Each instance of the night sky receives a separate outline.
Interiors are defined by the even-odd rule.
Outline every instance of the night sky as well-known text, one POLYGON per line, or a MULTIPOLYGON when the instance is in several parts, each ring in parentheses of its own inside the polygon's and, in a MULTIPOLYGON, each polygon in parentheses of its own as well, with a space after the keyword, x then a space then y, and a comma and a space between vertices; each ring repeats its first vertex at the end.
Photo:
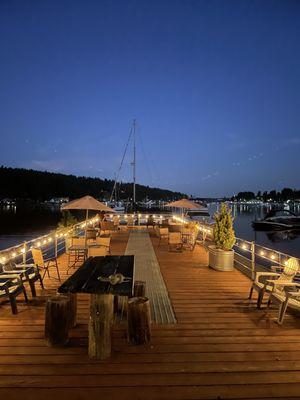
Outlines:
MULTIPOLYGON (((243 190, 267 190, 288 187, 300 188, 300 1, 186 0, 80 0, 42 0, 0 0, 0 164, 80 175, 113 178, 121 159, 133 118, 138 122, 137 178, 139 183, 173 189, 200 196, 230 195, 243 190)), ((121 179, 131 180, 131 153, 125 161, 121 179)))

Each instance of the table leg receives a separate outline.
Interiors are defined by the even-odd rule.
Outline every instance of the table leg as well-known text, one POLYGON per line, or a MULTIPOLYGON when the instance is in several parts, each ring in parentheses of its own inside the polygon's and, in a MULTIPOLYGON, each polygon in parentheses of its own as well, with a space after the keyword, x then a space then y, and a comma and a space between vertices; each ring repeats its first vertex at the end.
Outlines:
POLYGON ((111 353, 111 328, 113 320, 113 294, 92 294, 90 304, 89 334, 89 358, 104 359, 110 357, 111 353))

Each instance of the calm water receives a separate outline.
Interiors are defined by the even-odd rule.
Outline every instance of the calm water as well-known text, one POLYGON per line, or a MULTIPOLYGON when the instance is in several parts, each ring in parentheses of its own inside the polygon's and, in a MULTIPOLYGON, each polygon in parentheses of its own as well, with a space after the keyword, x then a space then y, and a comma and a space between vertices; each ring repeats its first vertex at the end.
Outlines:
MULTIPOLYGON (((44 234, 56 228, 61 216, 59 208, 55 207, 49 207, 38 204, 28 204, 15 207, 4 207, 0 208, 0 250, 44 234)), ((264 207, 236 206, 233 208, 234 222, 236 236, 250 241, 254 240, 260 244, 282 252, 300 257, 300 235, 292 232, 255 232, 251 226, 251 222, 255 219, 263 216, 269 209, 264 207)), ((208 205, 212 216, 216 210, 216 203, 208 205)), ((76 217, 80 220, 85 218, 84 212, 77 212, 76 217)), ((300 214, 300 208, 290 210, 300 214)))
MULTIPOLYGON (((243 239, 255 242, 262 245, 300 258, 300 232, 284 231, 270 232, 260 231, 256 231, 252 228, 251 223, 255 218, 262 218, 270 209, 270 207, 250 206, 241 205, 239 206, 233 206, 232 211, 234 218, 234 225, 236 236, 243 239)), ((212 216, 217 209, 216 203, 209 205, 209 209, 212 216)), ((300 213, 300 206, 289 210, 298 214, 300 213)))

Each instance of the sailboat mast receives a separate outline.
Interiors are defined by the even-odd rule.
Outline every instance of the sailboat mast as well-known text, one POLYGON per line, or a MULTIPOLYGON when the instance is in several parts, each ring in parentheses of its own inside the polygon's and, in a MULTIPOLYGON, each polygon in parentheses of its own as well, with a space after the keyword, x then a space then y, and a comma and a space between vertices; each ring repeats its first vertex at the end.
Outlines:
POLYGON ((132 162, 133 168, 133 207, 135 207, 136 199, 136 121, 134 118, 133 123, 133 164, 132 162))

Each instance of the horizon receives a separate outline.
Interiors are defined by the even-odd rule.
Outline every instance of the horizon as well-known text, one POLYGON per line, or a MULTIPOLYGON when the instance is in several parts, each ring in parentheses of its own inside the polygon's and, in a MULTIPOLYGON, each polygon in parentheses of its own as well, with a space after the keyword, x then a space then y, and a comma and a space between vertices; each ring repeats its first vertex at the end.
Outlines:
MULTIPOLYGON (((71 4, 66 0, 56 3, 47 0, 40 2, 1 2, 0 7, 0 37, 2 89, 0 97, 1 163, 16 167, 113 180, 119 166, 133 119, 137 118, 137 183, 181 192, 198 197, 228 197, 242 191, 279 190, 285 187, 300 188, 300 181, 295 171, 299 169, 300 83, 299 2, 275 0, 268 2, 242 0, 227 2, 219 0, 212 1, 156 0, 152 2, 137 0, 103 2, 75 0, 71 4)), ((119 178, 130 183, 131 177, 132 145, 119 178)))

